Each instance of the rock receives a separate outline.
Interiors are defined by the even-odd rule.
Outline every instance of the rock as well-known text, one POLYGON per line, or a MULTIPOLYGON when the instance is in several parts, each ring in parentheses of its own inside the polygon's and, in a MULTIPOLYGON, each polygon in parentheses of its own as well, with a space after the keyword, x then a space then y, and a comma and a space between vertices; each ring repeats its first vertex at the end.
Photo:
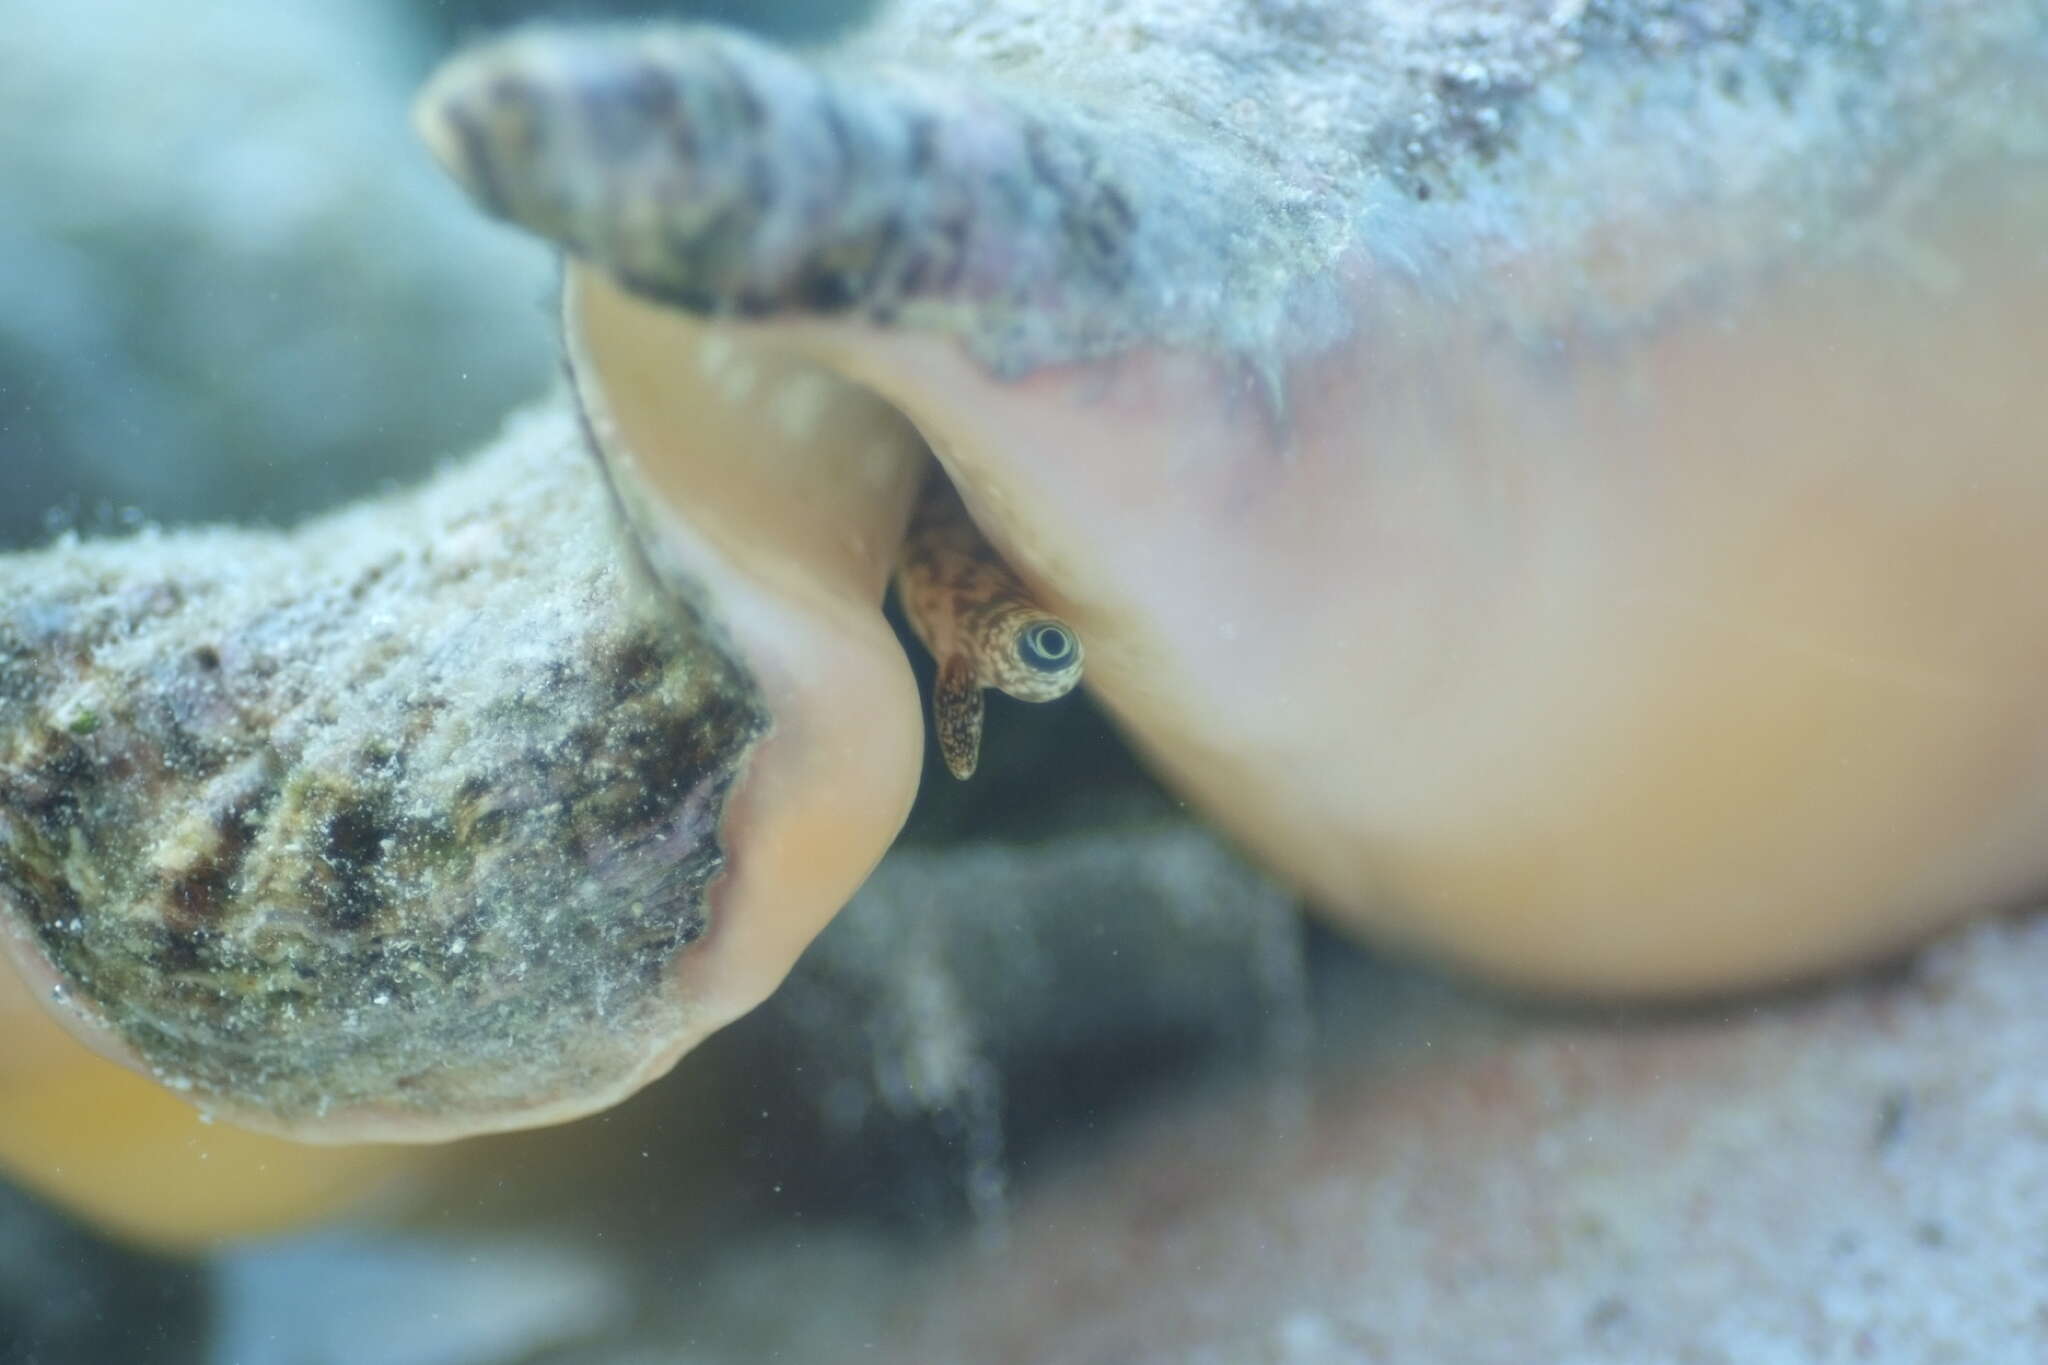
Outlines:
POLYGON ((175 9, 111 0, 90 6, 17 5, 0 34, 0 181, 23 187, 0 222, 0 390, 7 394, 0 460, 9 477, 0 505, 0 544, 38 537, 48 515, 90 526, 112 519, 290 518, 405 477, 490 432, 508 406, 548 383, 552 358, 544 318, 554 267, 546 252, 477 223, 414 145, 402 115, 410 87, 428 60, 409 5, 387 0, 337 7, 306 0, 256 6, 209 0, 175 9))

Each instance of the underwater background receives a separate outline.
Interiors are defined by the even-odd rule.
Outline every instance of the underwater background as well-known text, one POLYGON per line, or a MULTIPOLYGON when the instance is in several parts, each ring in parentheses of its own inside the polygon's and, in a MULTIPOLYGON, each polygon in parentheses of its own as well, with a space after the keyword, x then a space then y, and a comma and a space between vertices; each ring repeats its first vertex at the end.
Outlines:
MULTIPOLYGON (((1729 1361, 2048 1360, 2048 926, 2036 919, 1982 924, 1911 965, 1845 986, 1700 1011, 1561 1010, 1495 998, 1339 943, 1141 773, 1102 717, 1078 699, 1052 711, 1004 707, 972 787, 929 781, 904 842, 775 998, 622 1109, 561 1131, 488 1140, 363 1219, 186 1255, 131 1248, 0 1182, 0 1365, 612 1365, 854 1360, 1729 1361)), ((280 525, 413 480, 494 436, 510 411, 556 391, 555 264, 542 247, 481 221, 430 165, 404 118, 419 78, 462 38, 536 17, 689 12, 801 40, 857 20, 861 5, 832 1, 623 6, 394 0, 12 3, 0 22, 0 548, 219 520, 280 525)))

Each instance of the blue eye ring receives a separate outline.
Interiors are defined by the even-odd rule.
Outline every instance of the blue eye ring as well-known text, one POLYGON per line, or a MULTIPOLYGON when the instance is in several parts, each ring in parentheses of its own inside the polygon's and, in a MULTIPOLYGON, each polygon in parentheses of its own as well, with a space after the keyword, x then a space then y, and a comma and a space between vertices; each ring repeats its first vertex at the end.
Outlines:
POLYGON ((1070 629, 1056 622, 1041 622, 1029 628, 1018 637, 1017 655, 1026 666, 1044 672, 1059 672, 1070 666, 1077 650, 1077 643, 1070 629))

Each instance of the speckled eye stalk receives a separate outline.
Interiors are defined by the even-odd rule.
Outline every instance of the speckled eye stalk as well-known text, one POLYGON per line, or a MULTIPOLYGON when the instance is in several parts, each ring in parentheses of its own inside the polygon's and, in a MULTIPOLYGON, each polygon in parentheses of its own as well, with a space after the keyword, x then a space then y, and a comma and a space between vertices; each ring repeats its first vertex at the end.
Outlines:
POLYGON ((1029 629, 1020 636, 1017 646, 1018 657, 1026 666, 1046 672, 1057 672, 1068 667, 1076 650, 1073 634, 1062 624, 1055 622, 1044 622, 1029 629))

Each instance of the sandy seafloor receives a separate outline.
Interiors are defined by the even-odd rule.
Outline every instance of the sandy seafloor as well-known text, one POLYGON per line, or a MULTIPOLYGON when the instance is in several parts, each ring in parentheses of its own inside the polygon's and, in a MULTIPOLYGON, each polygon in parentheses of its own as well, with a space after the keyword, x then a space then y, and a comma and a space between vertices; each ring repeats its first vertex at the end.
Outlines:
MULTIPOLYGON (((641 1323, 629 1336, 537 1357, 581 1362, 898 1360, 1056 1362, 1715 1362, 2021 1362, 2048 1359, 2048 1004, 2048 919, 2036 916, 1967 929, 1894 973, 1729 1012, 1608 1020, 1507 1012, 1416 977, 1351 963, 1325 973, 1312 1059, 1279 1051, 1079 1135, 1060 1156, 1016 1170, 1006 1211, 912 1244, 851 1222, 783 1216, 720 1247, 647 1247, 623 1288, 599 1268, 617 1254, 590 1244, 500 1248, 499 1293, 570 1334, 630 1296, 641 1323)), ((327 1275, 311 1244, 231 1260, 231 1360, 348 1359, 275 1350, 320 1321, 304 1298, 327 1275)), ((406 1353, 395 1344, 388 1360, 518 1360, 518 1353, 406 1353)), ((477 1267, 447 1265, 446 1285, 491 1298, 477 1267)), ((421 1248, 392 1243, 382 1273, 393 1279, 421 1248)), ((330 1311, 334 1342, 361 1339, 330 1311)))
MULTIPOLYGON (((1269 996, 1276 1024, 1249 1044, 1139 1068, 1136 1098, 1094 1097, 1044 1126, 1016 1116, 999 1192, 970 1209, 977 1136, 954 1115, 925 1121, 931 1143, 905 1146, 913 1125, 872 1122, 819 1150, 777 1150, 779 1092, 720 1127, 726 1151, 643 1145, 637 1172, 562 1135, 499 1169, 533 1188, 522 1211, 476 1218, 458 1197, 397 1222, 332 1228, 224 1251, 198 1269, 116 1267, 74 1251, 78 1284, 38 1271, 52 1296, 105 1290, 117 1312, 147 1311, 180 1330, 146 1338, 144 1354, 30 1355, 29 1360, 174 1359, 255 1365, 383 1360, 398 1365, 879 1360, 1065 1362, 2025 1362, 2048 1358, 2048 1003, 2048 917, 1979 923, 1891 971, 1799 995, 1721 1010, 1618 1017, 1519 1009, 1467 995, 1432 978, 1321 950, 1305 994, 1269 996), (722 1171, 709 1183, 681 1176, 705 1159, 722 1171)), ((727 1055, 774 1055, 765 1023, 742 1027, 727 1055)))
MULTIPOLYGON (((1024 828, 990 815, 1008 794, 1049 780, 1017 755, 1037 743, 1102 744, 1099 719, 998 713, 988 782, 920 815, 920 844, 897 856, 780 998, 616 1120, 502 1150, 479 1176, 492 1199, 443 1190, 397 1215, 172 1262, 120 1252, 12 1193, 0 1201, 0 1359, 49 1365, 184 1361, 226 1365, 622 1365, 766 1361, 1680 1363, 2044 1361, 2048 1344, 2048 917, 2021 915, 1968 927, 1890 969, 1788 996, 1675 1013, 1558 1012, 1484 997, 1325 939, 1182 816, 1139 793, 1142 819, 1024 828), (879 966, 883 950, 963 885, 1002 908, 987 934, 962 913, 929 930, 915 969, 879 966), (1051 962, 1033 947, 1106 909, 1124 926, 1051 962), (724 1108, 670 1124, 708 1086, 724 1108)), ((188 88, 227 89, 260 71, 267 94, 243 111, 163 97, 115 118, 107 93, 150 81, 150 8, 109 1, 6 26, 49 79, 11 85, 37 112, 0 121, 1 184, 63 184, 0 219, 9 318, 0 325, 0 385, 32 396, 0 432, 10 489, 0 533, 22 545, 51 525, 111 526, 218 515, 284 517, 402 476, 486 435, 500 413, 547 382, 546 258, 478 228, 412 155, 403 127, 345 109, 392 109, 426 58, 403 5, 182 8, 188 88), (222 153, 205 164, 146 155, 177 118, 222 153), (306 136, 351 153, 308 162, 288 150, 306 136), (353 251, 368 221, 408 225, 353 251)))

